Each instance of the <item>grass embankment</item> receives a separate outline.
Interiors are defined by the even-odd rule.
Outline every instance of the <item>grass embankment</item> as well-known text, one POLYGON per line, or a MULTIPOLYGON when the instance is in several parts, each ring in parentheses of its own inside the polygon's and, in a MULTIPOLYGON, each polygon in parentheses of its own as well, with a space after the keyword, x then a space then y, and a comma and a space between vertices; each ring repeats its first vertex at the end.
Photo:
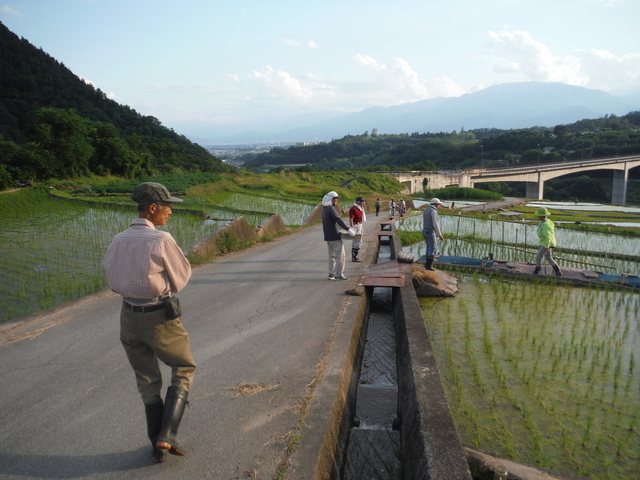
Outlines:
POLYGON ((392 177, 385 175, 347 171, 323 172, 293 172, 284 170, 274 174, 255 174, 244 171, 226 174, 175 174, 129 180, 111 176, 101 177, 95 176, 70 180, 50 181, 46 184, 66 193, 71 197, 81 197, 111 202, 129 201, 130 194, 140 182, 149 181, 162 183, 174 194, 186 196, 184 207, 190 204, 209 203, 215 205, 224 205, 224 201, 233 193, 241 193, 313 204, 317 204, 328 191, 335 191, 343 198, 351 200, 360 195, 367 197, 385 197, 397 195, 404 187, 392 177))
POLYGON ((229 193, 246 193, 304 202, 318 203, 328 191, 336 191, 341 197, 351 200, 360 195, 371 197, 375 195, 381 196, 397 195, 404 187, 391 177, 372 173, 357 173, 345 171, 333 172, 300 172, 282 171, 277 174, 255 174, 244 172, 236 174, 224 174, 219 182, 191 187, 187 194, 203 198, 214 203, 223 203, 229 193))

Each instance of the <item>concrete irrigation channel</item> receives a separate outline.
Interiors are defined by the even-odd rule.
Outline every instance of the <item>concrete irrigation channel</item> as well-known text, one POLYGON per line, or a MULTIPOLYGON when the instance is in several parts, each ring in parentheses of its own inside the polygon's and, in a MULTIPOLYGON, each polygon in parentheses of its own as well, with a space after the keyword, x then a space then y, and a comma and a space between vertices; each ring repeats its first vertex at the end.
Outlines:
POLYGON ((316 442, 303 442, 291 458, 292 468, 290 478, 297 479, 414 479, 462 480, 471 478, 465 454, 456 431, 412 282, 404 279, 409 266, 396 261, 402 250, 391 222, 382 222, 376 235, 378 240, 371 265, 364 273, 359 283, 364 286, 365 294, 362 298, 361 318, 356 321, 350 338, 334 355, 343 357, 340 375, 327 376, 314 396, 314 402, 305 420, 309 432, 301 431, 317 438, 316 442), (323 434, 318 433, 318 423, 324 423, 323 434), (327 388, 326 397, 321 399, 323 387, 327 388))

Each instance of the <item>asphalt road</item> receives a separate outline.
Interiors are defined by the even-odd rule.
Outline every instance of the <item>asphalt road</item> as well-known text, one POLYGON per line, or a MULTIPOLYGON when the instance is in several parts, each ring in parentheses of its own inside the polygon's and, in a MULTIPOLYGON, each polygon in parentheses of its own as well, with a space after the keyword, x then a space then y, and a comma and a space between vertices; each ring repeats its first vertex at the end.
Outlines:
MULTIPOLYGON (((366 264, 350 262, 350 241, 345 241, 348 282, 329 281, 327 277, 327 251, 319 224, 267 244, 259 244, 195 269, 187 287, 179 294, 183 308, 183 322, 190 335, 193 354, 198 366, 179 436, 189 455, 184 458, 171 456, 164 464, 152 464, 142 403, 136 389, 134 376, 119 341, 119 319, 120 297, 107 291, 0 326, 0 479, 223 479, 272 479, 282 461, 301 414, 300 407, 336 328, 358 297, 346 295, 344 291, 354 286, 366 264), (248 397, 235 389, 242 383, 263 384, 263 390, 248 397)), ((372 246, 372 234, 378 219, 373 214, 365 224, 365 248, 372 246)))

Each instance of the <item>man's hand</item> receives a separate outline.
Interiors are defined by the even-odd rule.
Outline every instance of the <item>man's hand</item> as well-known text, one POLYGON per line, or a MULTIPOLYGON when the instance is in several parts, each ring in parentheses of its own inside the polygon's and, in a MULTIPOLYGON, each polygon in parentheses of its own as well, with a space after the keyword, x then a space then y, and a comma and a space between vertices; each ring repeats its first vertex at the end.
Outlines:
POLYGON ((351 237, 355 237, 355 230, 354 232, 353 228, 349 228, 351 229, 348 229, 349 236, 351 237))
POLYGON ((443 235, 439 235, 439 238, 442 242, 444 240, 444 236, 443 235))

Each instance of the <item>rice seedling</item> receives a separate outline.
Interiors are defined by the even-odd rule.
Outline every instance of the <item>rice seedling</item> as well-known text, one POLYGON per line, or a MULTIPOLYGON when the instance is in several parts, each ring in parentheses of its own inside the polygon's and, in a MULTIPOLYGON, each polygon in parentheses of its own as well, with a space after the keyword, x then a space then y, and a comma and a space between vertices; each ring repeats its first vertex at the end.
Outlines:
MULTIPOLYGON (((97 205, 51 197, 42 189, 28 189, 0 196, 0 250, 3 255, 3 265, 0 271, 0 288, 7 293, 5 302, 11 306, 0 311, 0 322, 78 298, 106 288, 106 279, 102 271, 101 260, 114 235, 128 227, 132 218, 137 216, 136 209, 117 205, 97 205), (39 216, 32 212, 43 212, 39 216)), ((220 224, 204 222, 198 215, 175 212, 167 226, 159 228, 170 232, 185 251, 193 243, 217 228, 220 224)))
POLYGON ((515 460, 590 478, 635 478, 640 442, 638 423, 640 416, 640 369, 635 368, 635 353, 640 347, 640 336, 635 333, 638 329, 638 293, 616 292, 609 288, 567 288, 544 282, 534 285, 492 279, 488 282, 474 277, 464 277, 459 297, 447 300, 447 325, 436 325, 441 312, 426 299, 422 299, 424 321, 430 334, 439 332, 432 337, 437 358, 460 359, 455 364, 447 360, 443 373, 446 388, 456 406, 453 410, 463 440, 515 460), (452 365, 459 369, 456 387, 448 385, 452 365), (446 351, 437 343, 447 337, 446 351), (466 417, 465 411, 473 411, 473 419, 466 417), (507 437, 518 442, 507 445, 507 437))

